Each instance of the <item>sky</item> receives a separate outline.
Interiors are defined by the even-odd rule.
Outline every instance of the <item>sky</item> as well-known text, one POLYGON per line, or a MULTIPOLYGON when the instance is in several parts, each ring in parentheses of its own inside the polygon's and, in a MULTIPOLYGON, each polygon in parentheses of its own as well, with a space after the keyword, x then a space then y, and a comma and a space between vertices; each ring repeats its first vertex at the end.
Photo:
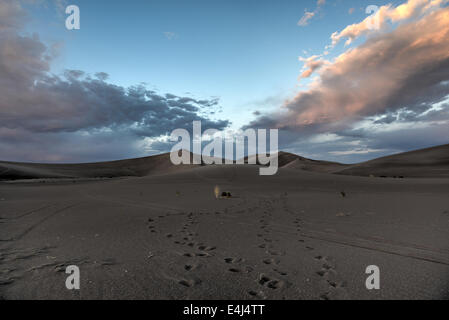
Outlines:
POLYGON ((81 0, 0 0, 0 159, 10 161, 53 162, 84 162, 114 160, 169 152, 172 144, 167 137, 176 128, 192 128, 192 120, 202 120, 203 129, 213 128, 231 133, 248 128, 279 128, 279 149, 312 158, 352 163, 400 152, 449 143, 449 9, 447 0, 372 1, 348 0, 275 1, 171 0, 87 1, 81 0), (76 4, 80 10, 80 30, 67 30, 65 7, 76 4), (366 12, 367 6, 378 7, 373 17, 366 12))

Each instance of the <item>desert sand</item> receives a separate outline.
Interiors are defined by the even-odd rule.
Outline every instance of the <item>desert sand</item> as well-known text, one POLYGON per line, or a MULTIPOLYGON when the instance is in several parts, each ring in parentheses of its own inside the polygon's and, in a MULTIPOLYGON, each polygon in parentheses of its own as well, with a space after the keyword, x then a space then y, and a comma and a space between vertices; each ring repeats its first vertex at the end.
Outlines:
POLYGON ((260 176, 256 165, 171 166, 166 155, 107 163, 71 165, 47 165, 0 162, 0 249, 0 298, 5 299, 328 299, 449 299, 449 146, 439 147, 380 159, 357 165, 347 165, 315 161, 288 154, 280 154, 281 168, 276 176, 260 176), (78 265, 81 272, 81 289, 70 291, 65 286, 67 265, 78 265), (367 290, 365 268, 374 264, 380 268, 380 290, 367 290), (230 198, 215 198, 215 186, 232 194, 230 198))

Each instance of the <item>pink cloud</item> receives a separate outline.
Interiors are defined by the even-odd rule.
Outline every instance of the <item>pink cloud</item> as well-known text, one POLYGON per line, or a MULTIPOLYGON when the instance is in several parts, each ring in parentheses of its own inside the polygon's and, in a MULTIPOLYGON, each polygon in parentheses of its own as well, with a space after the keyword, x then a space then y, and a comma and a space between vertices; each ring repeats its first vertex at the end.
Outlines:
POLYGON ((349 44, 358 37, 371 33, 378 28, 381 29, 385 27, 388 22, 397 23, 412 18, 427 14, 435 10, 440 8, 445 4, 449 2, 448 0, 409 0, 409 1, 397 7, 394 7, 390 4, 379 7, 379 10, 373 15, 368 17, 359 23, 350 25, 348 26, 340 32, 335 32, 331 37, 333 45, 337 44, 342 38, 347 38, 346 44, 349 44))
MULTIPOLYGON (((378 115, 403 108, 423 108, 440 101, 449 94, 449 40, 449 8, 440 8, 418 19, 404 23, 389 33, 381 33, 367 40, 363 45, 348 50, 329 63, 321 63, 316 56, 304 60, 306 68, 301 77, 309 76, 313 71, 318 70, 319 79, 313 83, 307 91, 300 92, 277 112, 259 119, 252 123, 253 126, 270 124, 279 128, 290 128, 296 130, 306 130, 311 129, 321 132, 346 128, 353 123, 369 116, 378 115)), ((404 16, 410 16, 410 11, 402 11, 404 16)))
POLYGON ((303 70, 299 78, 300 79, 302 79, 310 77, 314 72, 318 70, 322 67, 329 62, 321 58, 321 56, 315 55, 307 58, 303 58, 301 57, 298 59, 304 63, 304 65, 303 70))

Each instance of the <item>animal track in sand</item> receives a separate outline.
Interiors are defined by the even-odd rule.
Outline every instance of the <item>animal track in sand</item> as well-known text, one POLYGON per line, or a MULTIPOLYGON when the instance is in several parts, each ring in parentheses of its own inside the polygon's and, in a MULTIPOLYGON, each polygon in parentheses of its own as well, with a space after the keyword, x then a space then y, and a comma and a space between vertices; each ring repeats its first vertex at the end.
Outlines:
POLYGON ((214 246, 206 246, 202 245, 198 247, 199 250, 204 251, 212 251, 216 249, 216 247, 214 246))
POLYGON ((287 276, 288 274, 287 272, 276 269, 273 269, 274 272, 278 273, 278 274, 283 276, 287 276))
POLYGON ((323 300, 330 300, 329 293, 325 293, 325 294, 320 295, 320 299, 323 300))
POLYGON ((190 258, 197 257, 211 257, 212 255, 208 253, 204 252, 192 253, 186 252, 188 253, 184 253, 183 256, 186 257, 190 258))
POLYGON ((200 257, 211 257, 212 255, 208 253, 202 252, 198 253, 196 253, 195 256, 200 257))
POLYGON ((260 285, 264 285, 271 280, 271 279, 263 274, 261 274, 259 278, 258 282, 260 285))
POLYGON ((330 300, 332 297, 332 293, 335 290, 340 290, 340 294, 342 291, 343 293, 346 286, 345 282, 340 280, 334 264, 330 261, 328 257, 324 257, 319 255, 313 258, 321 263, 321 269, 315 273, 324 280, 327 285, 329 289, 318 297, 322 300, 330 300))
POLYGON ((185 264, 184 266, 184 270, 187 271, 192 271, 199 268, 200 266, 200 264, 185 264))
POLYGON ((259 277, 258 281, 259 285, 275 290, 280 288, 284 286, 285 284, 285 282, 281 280, 275 279, 273 279, 268 276, 264 274, 261 274, 259 277))
POLYGON ((5 279, 0 279, 0 286, 5 286, 11 284, 17 279, 19 278, 7 278, 5 279))
POLYGON ((326 271, 321 270, 316 272, 319 276, 324 277, 326 273, 324 272, 326 271))
POLYGON ((178 284, 182 285, 182 286, 190 288, 191 287, 201 284, 201 280, 197 279, 193 280, 182 279, 178 281, 178 284))
POLYGON ((271 250, 267 250, 269 251, 265 251, 270 255, 275 256, 281 256, 285 255, 285 253, 280 251, 271 250))
POLYGON ((240 258, 232 257, 230 258, 226 258, 224 259, 225 263, 230 264, 239 263, 244 262, 244 259, 240 258))
POLYGON ((148 228, 149 229, 151 233, 157 233, 156 227, 154 226, 155 220, 151 218, 150 218, 147 220, 148 228))
POLYGON ((258 291, 258 292, 251 290, 247 292, 249 296, 259 299, 265 299, 267 298, 264 292, 262 291, 258 291))
MULTIPOLYGON (((287 252, 277 249, 276 244, 280 240, 273 238, 276 234, 272 235, 271 225, 267 222, 272 216, 271 211, 275 210, 274 204, 277 208, 276 202, 267 202, 264 207, 269 209, 269 211, 265 211, 262 217, 259 221, 262 233, 257 234, 258 238, 262 238, 263 242, 258 247, 265 250, 266 258, 261 261, 264 265, 272 267, 272 272, 273 272, 280 276, 288 276, 287 272, 283 271, 277 267, 281 262, 281 260, 275 257, 285 256, 287 252)), ((260 274, 258 280, 257 279, 258 284, 267 289, 276 290, 285 286, 288 282, 274 278, 265 274, 260 274)), ((262 298, 257 295, 257 291, 252 291, 252 296, 262 298)), ((282 213, 283 208, 280 208, 282 213)))
POLYGON ((238 265, 227 269, 228 272, 235 273, 249 273, 253 271, 253 268, 249 266, 241 266, 241 265, 245 260, 241 258, 232 257, 234 258, 232 258, 228 257, 230 258, 225 258, 224 261, 227 264, 234 264, 238 265))
MULTIPOLYGON (((176 215, 177 218, 184 215, 186 220, 177 222, 183 226, 175 234, 171 233, 166 233, 165 237, 168 239, 173 239, 173 244, 181 246, 185 246, 189 248, 195 248, 200 251, 196 253, 188 252, 184 253, 183 256, 188 258, 199 257, 209 257, 213 256, 209 252, 216 250, 217 246, 210 246, 203 243, 197 240, 199 234, 191 230, 190 228, 198 223, 194 214, 195 213, 191 212, 187 214, 176 215)), ((155 221, 151 219, 148 221, 152 222, 155 221)), ((151 229, 154 230, 154 226, 153 225, 151 229)))
POLYGON ((328 260, 328 258, 319 255, 315 257, 315 261, 316 260, 322 263, 321 270, 320 270, 316 272, 320 277, 324 277, 328 275, 329 273, 330 272, 335 270, 334 266, 328 260))
POLYGON ((271 280, 271 281, 267 283, 267 287, 271 289, 277 289, 281 287, 282 285, 282 281, 275 280, 271 280))
POLYGON ((263 263, 267 265, 276 265, 280 263, 280 260, 271 258, 272 259, 266 259, 262 260, 263 263))

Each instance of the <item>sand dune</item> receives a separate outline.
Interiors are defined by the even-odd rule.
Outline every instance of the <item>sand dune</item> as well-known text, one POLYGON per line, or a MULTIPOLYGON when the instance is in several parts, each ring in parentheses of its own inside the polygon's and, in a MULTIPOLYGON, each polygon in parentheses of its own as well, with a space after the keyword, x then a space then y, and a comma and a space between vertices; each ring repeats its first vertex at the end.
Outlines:
POLYGON ((338 171, 339 174, 362 176, 393 177, 449 177, 449 144, 440 146, 419 150, 393 155, 354 165, 348 167, 338 171))
POLYGON ((78 164, 48 164, 28 163, 0 162, 0 180, 36 179, 45 178, 109 178, 133 176, 145 176, 153 174, 162 174, 172 172, 192 169, 196 165, 184 165, 176 166, 171 163, 169 157, 169 153, 142 158, 105 162, 78 164))
MULTIPOLYGON (((283 152, 279 152, 279 168, 299 169, 308 171, 339 174, 343 175, 366 176, 398 178, 417 177, 449 177, 449 144, 440 146, 407 152, 388 156, 357 164, 344 164, 340 163, 308 159, 291 153, 283 152)), ((248 161, 248 157, 244 160, 248 161)))
MULTIPOLYGON (((381 158, 358 164, 350 165, 332 162, 308 159, 297 155, 281 151, 278 156, 280 168, 299 169, 308 171, 361 176, 394 177, 449 177, 449 144, 436 147, 399 154, 381 158)), ((171 164, 168 153, 160 155, 142 158, 106 162, 77 164, 46 164, 28 163, 0 162, 0 180, 34 179, 45 178, 108 178, 132 176, 144 176, 188 170, 196 167, 187 165, 175 166, 171 164)), ((248 156, 244 159, 248 163, 248 156)))
POLYGON ((333 162, 315 160, 309 159, 292 154, 283 152, 279 152, 279 164, 281 168, 300 169, 308 171, 332 173, 337 172, 349 166, 344 164, 333 162))

